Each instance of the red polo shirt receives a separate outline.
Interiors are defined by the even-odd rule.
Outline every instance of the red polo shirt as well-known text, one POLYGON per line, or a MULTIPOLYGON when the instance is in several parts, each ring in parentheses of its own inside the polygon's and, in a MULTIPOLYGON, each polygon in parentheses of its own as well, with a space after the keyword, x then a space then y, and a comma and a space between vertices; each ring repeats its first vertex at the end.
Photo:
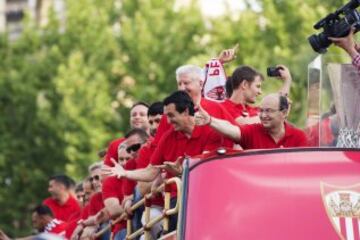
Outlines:
MULTIPOLYGON (((103 199, 104 201, 109 198, 117 198, 119 201, 120 206, 122 202, 124 197, 123 190, 124 179, 123 178, 119 179, 117 177, 111 176, 113 177, 107 177, 103 182, 102 187, 103 199)), ((120 230, 126 228, 126 221, 124 220, 117 224, 112 228, 112 233, 116 233, 120 230)))
MULTIPOLYGON (((153 165, 162 165, 166 161, 175 162, 179 157, 188 156, 193 156, 198 155, 202 153, 207 150, 210 151, 215 149, 219 147, 221 143, 221 139, 219 135, 215 131, 211 129, 207 126, 195 126, 190 138, 187 137, 183 132, 172 129, 165 133, 163 137, 152 155, 150 162, 153 165)), ((172 187, 172 196, 176 196, 176 187, 174 184, 172 187)), ((167 174, 167 178, 171 178, 173 176, 171 174, 167 174)))
POLYGON ((251 117, 258 116, 259 114, 259 109, 256 107, 251 106, 249 105, 237 104, 228 99, 225 100, 225 101, 220 104, 228 111, 228 113, 233 117, 231 118, 235 119, 239 117, 251 117))
POLYGON ((285 135, 277 144, 273 139, 262 125, 263 124, 255 124, 245 125, 239 126, 241 133, 241 138, 239 144, 245 149, 261 149, 280 148, 303 147, 308 146, 307 138, 305 134, 302 130, 298 129, 287 123, 285 123, 285 135))
POLYGON ((93 216, 95 215, 104 208, 102 192, 97 192, 90 198, 89 205, 89 216, 93 216))
MULTIPOLYGON (((132 195, 134 191, 135 187, 137 183, 136 181, 130 180, 125 178, 121 180, 123 180, 122 187, 121 191, 124 196, 132 195)), ((131 159, 125 164, 124 169, 129 170, 135 170, 136 168, 136 163, 135 159, 131 159)))
POLYGON ((67 201, 62 205, 60 205, 57 201, 50 197, 44 200, 43 203, 44 205, 48 206, 51 210, 55 218, 56 218, 65 222, 67 222, 73 214, 74 214, 81 211, 81 209, 76 199, 70 195, 67 201))
POLYGON ((110 143, 106 154, 104 158, 104 164, 108 166, 113 167, 113 163, 111 162, 111 158, 115 159, 115 161, 118 161, 118 148, 121 143, 125 141, 125 138, 120 138, 116 139, 110 143))
MULTIPOLYGON (((213 117, 229 121, 233 124, 236 124, 233 117, 229 113, 220 103, 202 98, 200 102, 201 107, 213 117)), ((156 146, 160 141, 162 137, 168 130, 173 129, 173 126, 169 123, 165 114, 162 117, 158 127, 157 132, 152 143, 156 146)), ((227 138, 222 135, 218 135, 221 137, 221 143, 219 146, 227 147, 232 148, 233 146, 233 142, 231 139, 227 138)))

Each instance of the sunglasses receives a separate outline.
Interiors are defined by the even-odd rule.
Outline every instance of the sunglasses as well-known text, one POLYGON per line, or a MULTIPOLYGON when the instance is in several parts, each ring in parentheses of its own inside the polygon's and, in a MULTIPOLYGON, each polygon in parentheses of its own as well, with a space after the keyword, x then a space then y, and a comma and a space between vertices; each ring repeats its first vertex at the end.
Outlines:
POLYGON ((133 150, 133 152, 137 152, 141 147, 141 143, 136 143, 138 144, 134 144, 126 148, 126 152, 129 153, 131 153, 133 150))
POLYGON ((89 178, 89 181, 92 182, 95 180, 98 181, 100 180, 100 176, 99 175, 95 175, 95 176, 89 178))

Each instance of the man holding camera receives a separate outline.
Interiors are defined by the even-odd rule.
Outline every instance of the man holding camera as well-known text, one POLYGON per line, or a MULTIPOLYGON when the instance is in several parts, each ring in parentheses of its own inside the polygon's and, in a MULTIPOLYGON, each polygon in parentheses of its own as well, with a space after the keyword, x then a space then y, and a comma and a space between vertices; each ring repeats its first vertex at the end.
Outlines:
POLYGON ((330 40, 337 46, 345 50, 349 55, 352 59, 352 63, 359 71, 360 74, 360 45, 354 41, 354 34, 355 30, 356 29, 352 28, 348 36, 341 38, 335 38, 329 37, 329 41, 330 40))
MULTIPOLYGON (((237 123, 242 124, 260 123, 259 115, 259 111, 258 107, 251 106, 256 102, 256 98, 262 93, 261 86, 264 79, 263 75, 251 67, 243 65, 236 68, 232 75, 227 81, 231 81, 232 93, 229 99, 225 100, 222 104, 226 109, 230 113, 237 123)), ((287 96, 289 93, 292 80, 291 75, 287 67, 283 65, 279 65, 273 68, 268 68, 268 77, 277 77, 283 81, 283 85, 279 92, 282 96, 287 96)))

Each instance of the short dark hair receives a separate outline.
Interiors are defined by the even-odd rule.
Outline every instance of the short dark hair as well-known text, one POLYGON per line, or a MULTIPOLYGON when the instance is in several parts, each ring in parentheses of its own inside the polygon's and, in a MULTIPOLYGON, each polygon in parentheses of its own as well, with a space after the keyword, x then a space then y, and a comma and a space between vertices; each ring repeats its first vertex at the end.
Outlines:
POLYGON ((289 106, 289 104, 288 100, 286 96, 280 95, 279 98, 279 109, 280 111, 287 110, 288 110, 289 106))
POLYGON ((138 135, 143 142, 146 142, 149 137, 148 133, 143 129, 139 128, 134 128, 132 129, 126 133, 125 138, 128 138, 134 135, 138 135))
POLYGON ((177 112, 182 113, 187 109, 188 109, 189 115, 194 116, 195 113, 194 104, 190 96, 184 91, 176 91, 169 96, 165 98, 163 102, 165 106, 166 106, 172 103, 174 104, 177 112))
POLYGON ((33 213, 35 212, 39 215, 41 216, 48 215, 52 217, 53 217, 53 214, 51 210, 48 206, 44 205, 39 205, 35 207, 32 211, 33 213))
POLYGON ((163 113, 164 104, 163 103, 159 101, 160 102, 155 102, 151 104, 148 110, 148 116, 151 116, 162 115, 163 113))
POLYGON ((63 184, 66 188, 67 189, 73 188, 75 185, 75 181, 73 179, 66 175, 62 174, 57 174, 59 175, 54 175, 49 178, 49 181, 53 180, 54 181, 58 183, 63 184))
POLYGON ((75 188, 75 192, 82 192, 84 190, 83 187, 83 182, 81 182, 77 184, 75 188))
POLYGON ((149 108, 149 104, 146 104, 148 103, 141 101, 139 101, 137 102, 131 106, 130 110, 131 110, 137 106, 141 105, 147 107, 145 108, 149 108))
POLYGON ((260 80, 264 80, 264 78, 262 74, 250 66, 242 65, 235 69, 231 77, 232 89, 232 90, 237 89, 239 88, 240 84, 244 81, 251 83, 256 79, 254 78, 258 76, 262 79, 260 80))

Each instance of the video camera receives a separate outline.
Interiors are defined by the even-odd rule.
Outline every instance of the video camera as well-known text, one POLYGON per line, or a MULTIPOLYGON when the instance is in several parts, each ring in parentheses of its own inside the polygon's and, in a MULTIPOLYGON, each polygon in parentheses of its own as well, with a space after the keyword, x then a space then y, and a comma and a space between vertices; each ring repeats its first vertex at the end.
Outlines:
POLYGON ((319 35, 313 34, 308 38, 309 42, 313 49, 315 51, 319 53, 325 53, 328 47, 331 45, 332 41, 327 38, 330 37, 334 37, 339 38, 347 36, 350 33, 351 27, 354 27, 356 32, 360 30, 360 13, 356 9, 360 4, 360 0, 350 0, 349 2, 334 12, 322 19, 314 25, 314 28, 318 30, 318 29, 323 28, 323 32, 318 34, 319 35), (343 14, 345 16, 342 18, 339 16, 343 14))

